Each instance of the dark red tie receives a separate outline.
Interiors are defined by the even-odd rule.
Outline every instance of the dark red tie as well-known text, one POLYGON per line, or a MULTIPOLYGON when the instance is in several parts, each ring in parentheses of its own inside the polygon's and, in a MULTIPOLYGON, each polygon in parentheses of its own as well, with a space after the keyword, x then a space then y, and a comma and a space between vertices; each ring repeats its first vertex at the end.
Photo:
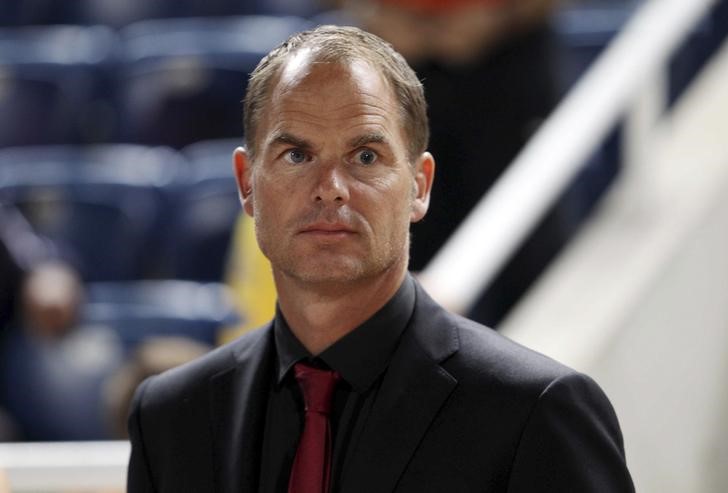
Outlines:
POLYGON ((291 472, 288 493, 329 493, 329 488, 331 461, 331 434, 329 417, 334 389, 340 377, 336 372, 315 368, 303 363, 297 363, 294 367, 295 376, 303 393, 305 408, 305 422, 291 472))

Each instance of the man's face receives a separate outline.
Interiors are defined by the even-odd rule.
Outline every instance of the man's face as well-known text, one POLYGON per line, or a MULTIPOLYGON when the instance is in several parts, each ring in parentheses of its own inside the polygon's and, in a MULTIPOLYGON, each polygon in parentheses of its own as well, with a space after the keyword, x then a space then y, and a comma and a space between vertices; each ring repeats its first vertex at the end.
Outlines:
POLYGON ((399 109, 391 90, 377 71, 365 62, 353 62, 346 66, 327 63, 310 63, 303 53, 290 60, 283 69, 258 127, 256 159, 253 163, 241 148, 235 154, 236 173, 246 212, 255 218, 257 239, 263 252, 270 260, 277 276, 310 283, 350 282, 372 278, 396 269, 405 270, 408 258, 409 224, 422 218, 427 210, 434 166, 431 156, 427 153, 410 163, 399 109))

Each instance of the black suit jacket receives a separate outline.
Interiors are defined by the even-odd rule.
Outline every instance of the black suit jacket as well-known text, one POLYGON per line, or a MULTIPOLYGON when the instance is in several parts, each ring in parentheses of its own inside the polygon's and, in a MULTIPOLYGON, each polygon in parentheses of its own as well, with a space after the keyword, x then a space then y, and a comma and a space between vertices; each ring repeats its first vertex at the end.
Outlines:
MULTIPOLYGON (((521 346, 476 323, 446 312, 417 286, 415 311, 387 370, 367 424, 342 474, 340 493, 579 492, 634 492, 625 461, 621 434, 615 413, 599 387, 588 377, 521 346)), ((128 492, 256 492, 265 409, 271 376, 274 345, 270 324, 212 352, 198 360, 145 381, 136 392, 129 420, 132 449, 128 477, 128 492)))

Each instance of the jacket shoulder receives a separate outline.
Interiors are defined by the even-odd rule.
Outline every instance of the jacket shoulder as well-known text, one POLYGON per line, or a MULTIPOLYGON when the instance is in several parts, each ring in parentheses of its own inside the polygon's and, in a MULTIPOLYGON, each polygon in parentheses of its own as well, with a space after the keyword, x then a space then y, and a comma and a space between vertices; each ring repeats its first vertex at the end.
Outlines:
POLYGON ((543 386, 568 375, 577 374, 575 370, 545 355, 518 343, 506 337, 494 330, 478 323, 458 316, 453 316, 461 349, 453 357, 451 364, 459 364, 465 367, 476 367, 504 383, 509 383, 516 386, 528 386, 532 385, 543 386))
POLYGON ((196 359, 148 378, 143 383, 137 390, 137 400, 141 406, 160 405, 166 402, 175 402, 183 396, 206 389, 211 378, 236 366, 240 361, 245 359, 248 352, 267 344, 271 336, 270 324, 245 334, 226 344, 212 350, 208 353, 196 359))
POLYGON ((576 372, 572 369, 538 352, 526 347, 479 323, 448 311, 436 302, 418 284, 416 308, 412 322, 421 345, 435 361, 439 362, 459 380, 473 378, 484 378, 489 381, 496 381, 506 386, 529 387, 533 385, 542 387, 556 379, 576 372))

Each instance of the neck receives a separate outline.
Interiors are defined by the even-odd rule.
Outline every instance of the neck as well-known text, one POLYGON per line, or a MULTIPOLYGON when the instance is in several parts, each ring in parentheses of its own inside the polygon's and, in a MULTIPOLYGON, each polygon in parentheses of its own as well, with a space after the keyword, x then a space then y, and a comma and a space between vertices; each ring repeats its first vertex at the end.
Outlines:
POLYGON ((292 332, 311 354, 317 355, 371 317, 389 301, 400 286, 406 274, 406 267, 388 272, 376 278, 344 283, 331 283, 315 285, 298 281, 274 271, 280 308, 292 332))

